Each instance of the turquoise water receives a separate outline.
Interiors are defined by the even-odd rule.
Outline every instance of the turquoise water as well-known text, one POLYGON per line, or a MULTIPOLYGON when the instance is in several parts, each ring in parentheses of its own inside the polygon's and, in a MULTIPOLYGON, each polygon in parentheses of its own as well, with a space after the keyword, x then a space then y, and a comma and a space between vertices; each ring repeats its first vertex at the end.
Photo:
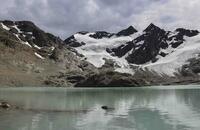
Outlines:
POLYGON ((12 110, 0 111, 0 130, 200 130, 200 86, 172 86, 168 87, 136 88, 115 88, 93 89, 74 89, 52 88, 0 88, 0 100, 5 100, 22 108, 18 110, 12 110), (114 109, 106 111, 101 109, 104 104, 114 109))

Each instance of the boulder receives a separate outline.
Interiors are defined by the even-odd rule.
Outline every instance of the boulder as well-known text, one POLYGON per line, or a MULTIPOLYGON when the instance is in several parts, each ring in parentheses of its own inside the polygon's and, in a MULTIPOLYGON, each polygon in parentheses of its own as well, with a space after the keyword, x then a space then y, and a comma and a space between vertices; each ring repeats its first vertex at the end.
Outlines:
POLYGON ((104 110, 114 110, 114 108, 111 108, 107 106, 102 106, 101 108, 104 110))
POLYGON ((0 108, 4 109, 8 109, 12 107, 11 106, 8 102, 1 102, 0 104, 0 108))

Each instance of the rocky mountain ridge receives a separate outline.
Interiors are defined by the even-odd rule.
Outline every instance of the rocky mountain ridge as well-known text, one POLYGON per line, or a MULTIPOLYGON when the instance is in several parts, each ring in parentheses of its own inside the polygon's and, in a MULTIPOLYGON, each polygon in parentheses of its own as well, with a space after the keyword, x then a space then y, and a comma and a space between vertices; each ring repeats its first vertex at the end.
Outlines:
MULTIPOLYGON (((174 31, 166 31, 162 29, 151 23, 144 31, 137 31, 135 28, 131 27, 121 31, 126 35, 117 35, 120 33, 113 33, 111 37, 99 37, 95 38, 90 36, 101 32, 96 32, 92 33, 88 32, 83 34, 77 33, 64 41, 68 45, 76 49, 80 53, 85 56, 88 62, 92 63, 97 67, 101 67, 105 63, 105 59, 112 60, 115 64, 115 70, 121 72, 134 74, 136 70, 133 68, 140 69, 148 69, 153 72, 157 70, 157 73, 166 74, 170 76, 173 76, 182 68, 175 63, 175 62, 181 59, 180 64, 183 65, 191 58, 194 58, 194 54, 200 53, 195 49, 194 50, 188 46, 195 46, 199 49, 198 40, 200 40, 199 31, 195 30, 190 30, 182 28, 179 28, 174 31), (170 63, 174 64, 168 72, 159 68, 159 65, 169 68, 166 64, 170 64, 170 63), (181 58, 181 53, 186 55, 185 57, 181 58), (187 51, 191 51, 191 54, 184 54, 189 52, 187 51), (73 46, 73 43, 77 43, 75 44, 79 46, 73 46), (174 56, 177 59, 173 59, 174 56)), ((111 33, 106 32, 107 34, 111 34, 111 33)))
POLYGON ((80 75, 83 77, 87 74, 91 72, 95 72, 95 67, 91 64, 79 58, 75 55, 76 51, 72 48, 65 45, 63 41, 60 38, 53 35, 45 32, 39 28, 33 23, 29 21, 1 21, 0 24, 0 80, 1 86, 54 86, 72 86, 76 80, 76 75, 80 75), (64 79, 58 78, 61 74, 68 74, 68 78, 64 79), (52 77, 56 77, 53 80, 52 77))
POLYGON ((71 86, 80 87, 101 87, 138 86, 168 84, 177 84, 198 83, 200 80, 199 76, 200 70, 200 57, 199 53, 200 47, 200 40, 199 31, 179 28, 174 31, 167 31, 158 27, 152 23, 143 31, 138 31, 132 26, 131 26, 116 33, 110 33, 105 31, 89 32, 85 31, 79 32, 71 36, 64 41, 58 37, 46 32, 42 30, 33 23, 29 21, 7 21, 0 21, 0 79, 1 85, 10 86, 56 86, 67 87, 71 86))

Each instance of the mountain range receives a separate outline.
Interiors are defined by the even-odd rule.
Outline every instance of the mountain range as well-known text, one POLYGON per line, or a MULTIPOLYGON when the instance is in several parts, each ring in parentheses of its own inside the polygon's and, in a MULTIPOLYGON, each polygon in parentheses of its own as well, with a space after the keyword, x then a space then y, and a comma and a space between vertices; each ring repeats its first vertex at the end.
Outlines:
POLYGON ((131 86, 129 87, 152 85, 185 84, 198 84, 200 80, 200 33, 198 30, 194 30, 179 28, 173 31, 167 31, 151 23, 147 28, 142 31, 136 29, 132 26, 115 33, 103 31, 90 32, 84 31, 78 32, 64 40, 42 30, 32 22, 28 21, 12 21, 7 20, 3 21, 0 21, 0 84, 6 86, 56 86, 63 87, 67 86, 84 87, 124 87, 131 86))

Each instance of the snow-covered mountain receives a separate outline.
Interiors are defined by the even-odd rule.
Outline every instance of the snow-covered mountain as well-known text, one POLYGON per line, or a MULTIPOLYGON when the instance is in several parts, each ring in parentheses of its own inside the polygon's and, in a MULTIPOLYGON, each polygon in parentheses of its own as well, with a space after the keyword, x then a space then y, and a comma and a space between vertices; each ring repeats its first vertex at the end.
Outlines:
POLYGON ((195 30, 190 30, 182 28, 179 28, 174 31, 166 31, 160 28, 153 24, 151 24, 143 31, 138 31, 133 27, 131 26, 117 33, 110 33, 102 31, 92 32, 79 32, 66 39, 64 42, 68 45, 76 49, 79 53, 83 55, 86 60, 94 65, 99 68, 103 66, 107 60, 111 60, 115 63, 114 67, 116 71, 120 72, 133 74, 139 68, 144 70, 147 69, 151 71, 156 72, 159 74, 166 74, 172 76, 180 70, 183 65, 187 64, 189 59, 194 58, 199 55, 200 51, 200 38, 199 31, 195 30))
POLYGON ((126 87, 167 84, 180 84, 199 83, 200 79, 200 35, 198 31, 179 28, 174 31, 166 31, 152 24, 142 31, 138 30, 131 26, 116 33, 111 33, 103 31, 91 32, 79 32, 71 36, 64 41, 58 37, 46 32, 42 30, 33 23, 29 21, 7 21, 0 21, 0 85, 15 86, 41 86, 45 85, 52 86, 105 87, 111 87, 122 86, 126 87))
POLYGON ((35 50, 35 56, 36 56, 41 59, 45 59, 45 57, 47 57, 51 55, 56 46, 57 46, 62 43, 63 43, 61 39, 58 37, 52 35, 52 34, 44 32, 44 31, 39 28, 33 23, 29 21, 12 21, 6 20, 0 22, 0 27, 1 27, 5 30, 14 35, 20 43, 25 45, 35 50))

